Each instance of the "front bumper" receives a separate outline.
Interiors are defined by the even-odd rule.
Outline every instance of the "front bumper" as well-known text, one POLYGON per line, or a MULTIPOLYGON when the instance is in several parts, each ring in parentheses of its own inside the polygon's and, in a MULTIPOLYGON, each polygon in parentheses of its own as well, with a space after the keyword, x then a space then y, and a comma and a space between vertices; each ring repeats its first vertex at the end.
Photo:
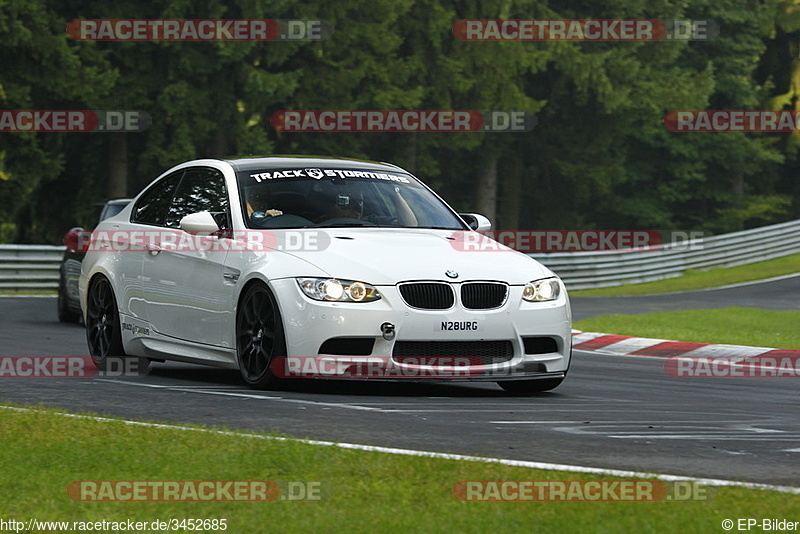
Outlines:
POLYGON ((368 303, 317 302, 303 295, 294 279, 281 279, 270 282, 280 304, 286 338, 288 362, 278 363, 287 376, 312 378, 395 379, 480 381, 531 380, 563 377, 569 368, 571 353, 571 316, 568 298, 563 290, 559 299, 549 302, 527 302, 522 300, 522 286, 510 286, 507 300, 500 308, 489 310, 467 310, 457 304, 449 310, 423 310, 411 308, 403 301, 397 286, 378 286, 382 299, 368 303), (338 350, 333 353, 323 351, 326 341, 337 338, 373 340, 367 352, 349 353, 338 350), (499 361, 486 360, 467 350, 463 353, 453 352, 453 346, 478 347, 493 342, 501 342, 509 349, 499 361), (396 350, 398 342, 413 342, 425 348, 424 354, 399 357, 396 350), (535 343, 526 343, 526 338, 552 340, 544 344, 544 350, 531 350, 535 343), (384 339, 381 328, 386 322, 394 326, 394 337, 384 339), (468 325, 470 329, 446 330, 447 325, 468 325), (437 354, 437 347, 447 348, 442 354, 437 354))

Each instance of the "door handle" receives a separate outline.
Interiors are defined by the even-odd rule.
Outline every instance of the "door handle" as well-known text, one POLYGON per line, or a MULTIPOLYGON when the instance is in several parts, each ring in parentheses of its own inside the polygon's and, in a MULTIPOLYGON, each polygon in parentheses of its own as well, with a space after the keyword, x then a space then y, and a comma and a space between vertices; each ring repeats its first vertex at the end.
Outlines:
POLYGON ((146 250, 151 254, 149 255, 155 256, 159 254, 162 250, 162 248, 158 245, 153 243, 149 243, 145 245, 146 250))

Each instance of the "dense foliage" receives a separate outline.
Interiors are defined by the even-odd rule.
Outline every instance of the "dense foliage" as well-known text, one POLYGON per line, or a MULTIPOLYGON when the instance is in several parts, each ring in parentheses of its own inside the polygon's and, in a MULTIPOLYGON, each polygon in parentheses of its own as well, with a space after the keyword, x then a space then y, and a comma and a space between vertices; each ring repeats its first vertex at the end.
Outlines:
POLYGON ((4 109, 144 110, 154 119, 144 133, 0 133, 0 242, 57 243, 70 225, 91 223, 94 202, 134 194, 167 168, 188 159, 240 154, 320 154, 388 161, 406 167, 435 188, 459 210, 484 212, 502 229, 677 229, 722 232, 800 217, 798 134, 672 133, 662 125, 665 112, 674 109, 799 109, 800 4, 792 0, 487 0, 353 0, 330 2, 235 0, 0 0, 0 106, 4 109), (538 126, 530 133, 284 133, 270 127, 270 114, 280 109, 401 109, 530 110, 538 115, 538 126), (273 42, 92 42, 71 40, 64 29, 71 19, 174 18, 322 19, 334 24, 333 38, 321 41, 273 42), (466 18, 714 19, 721 27, 720 37, 707 41, 613 42, 467 42, 453 37, 453 22, 466 18))

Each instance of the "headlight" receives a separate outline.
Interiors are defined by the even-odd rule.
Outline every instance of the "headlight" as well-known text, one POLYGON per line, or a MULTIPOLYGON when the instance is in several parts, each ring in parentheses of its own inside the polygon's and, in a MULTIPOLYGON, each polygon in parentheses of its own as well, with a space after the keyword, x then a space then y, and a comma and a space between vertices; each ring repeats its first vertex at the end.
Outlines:
POLYGON ((527 283, 524 288, 522 298, 527 301, 532 302, 537 302, 555 300, 559 297, 561 288, 559 280, 555 278, 534 281, 527 283))
POLYGON ((380 294, 377 289, 370 285, 363 282, 346 280, 322 278, 297 278, 297 281, 302 291, 310 298, 321 301, 350 302, 369 302, 381 299, 380 294))

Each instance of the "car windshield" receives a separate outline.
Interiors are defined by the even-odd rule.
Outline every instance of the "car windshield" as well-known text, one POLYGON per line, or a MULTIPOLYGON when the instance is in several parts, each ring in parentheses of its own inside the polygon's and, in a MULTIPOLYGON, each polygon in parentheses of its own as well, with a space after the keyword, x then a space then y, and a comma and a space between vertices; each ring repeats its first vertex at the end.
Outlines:
POLYGON ((336 169, 266 169, 259 171, 240 172, 238 177, 245 220, 248 228, 362 227, 435 228, 457 230, 466 229, 455 214, 422 184, 408 174, 336 169))

